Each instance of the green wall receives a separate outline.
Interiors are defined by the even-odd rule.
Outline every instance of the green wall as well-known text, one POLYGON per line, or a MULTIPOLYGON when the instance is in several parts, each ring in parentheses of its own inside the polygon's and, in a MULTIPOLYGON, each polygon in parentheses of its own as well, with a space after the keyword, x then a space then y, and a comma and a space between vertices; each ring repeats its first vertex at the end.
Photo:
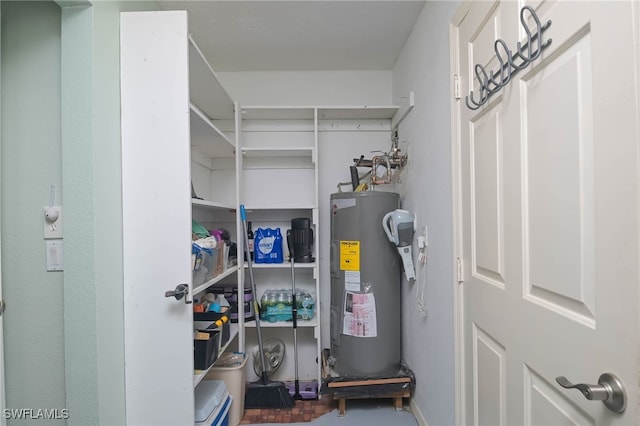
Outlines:
POLYGON ((3 298, 7 304, 4 320, 4 336, 6 408, 64 408, 66 404, 64 391, 65 379, 63 297, 64 276, 62 272, 46 272, 45 249, 43 234, 43 207, 49 203, 51 185, 55 185, 55 199, 57 204, 64 204, 62 197, 61 144, 60 30, 61 14, 57 4, 46 2, 3 2, 1 3, 2 103, 1 206, 2 228, 2 274, 3 298))
MULTIPOLYGON (((155 2, 32 2, 13 2, 1 1, 1 123, 0 180, 1 199, 2 295, 8 306, 4 319, 5 381, 6 408, 68 408, 69 420, 50 421, 45 424, 110 425, 124 424, 124 351, 123 334, 120 145, 119 48, 119 11, 158 9, 155 2), (55 185, 55 199, 64 209, 65 272, 46 272, 42 209, 49 202, 51 185, 55 185)), ((30 422, 11 420, 7 424, 26 424, 30 422)))
POLYGON ((94 193, 95 247, 96 312, 99 418, 102 425, 115 425, 124 424, 124 368, 122 238, 120 119, 119 15, 121 11, 158 10, 157 3, 150 1, 97 1, 93 7, 93 97, 94 101, 93 118, 93 171, 94 175, 93 188, 94 193))

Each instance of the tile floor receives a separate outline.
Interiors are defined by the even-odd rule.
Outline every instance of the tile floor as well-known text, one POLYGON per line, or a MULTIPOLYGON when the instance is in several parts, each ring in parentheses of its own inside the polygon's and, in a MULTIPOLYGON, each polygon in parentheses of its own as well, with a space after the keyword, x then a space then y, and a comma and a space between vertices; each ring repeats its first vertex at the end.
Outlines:
POLYGON ((291 409, 246 409, 240 424, 244 425, 251 424, 257 426, 334 426, 338 425, 361 426, 417 426, 418 422, 408 406, 408 401, 404 399, 405 405, 401 411, 396 411, 390 398, 374 399, 348 400, 345 415, 341 417, 338 415, 337 402, 332 400, 330 396, 323 396, 320 400, 302 401, 297 401, 295 407, 291 409))
POLYGON ((296 401, 295 406, 290 409, 245 409, 244 415, 240 424, 282 423, 296 423, 309 422, 337 408, 336 402, 329 397, 324 396, 317 400, 310 400, 296 401))

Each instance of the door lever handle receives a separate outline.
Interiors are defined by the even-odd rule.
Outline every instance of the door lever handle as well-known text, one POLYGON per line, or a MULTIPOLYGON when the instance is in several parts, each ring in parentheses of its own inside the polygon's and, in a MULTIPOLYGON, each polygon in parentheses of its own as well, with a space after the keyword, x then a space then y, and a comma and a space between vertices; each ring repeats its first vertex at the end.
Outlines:
POLYGON ((576 389, 580 391, 587 400, 602 401, 607 408, 612 411, 618 413, 622 413, 626 408, 626 392, 622 383, 617 376, 612 373, 604 373, 599 377, 597 385, 593 385, 581 383, 575 384, 571 383, 566 377, 562 376, 556 377, 556 382, 565 389, 576 389))
POLYGON ((556 378, 557 383, 563 387, 567 389, 578 389, 584 395, 586 399, 591 400, 606 400, 609 396, 609 391, 606 386, 600 385, 590 385, 581 383, 577 384, 572 384, 565 376, 561 376, 556 378))
POLYGON ((185 304, 191 304, 193 300, 188 300, 186 296, 188 295, 189 289, 188 284, 183 283, 176 286, 175 290, 166 291, 165 293, 165 297, 174 297, 177 301, 181 300, 184 296, 184 300, 185 304))

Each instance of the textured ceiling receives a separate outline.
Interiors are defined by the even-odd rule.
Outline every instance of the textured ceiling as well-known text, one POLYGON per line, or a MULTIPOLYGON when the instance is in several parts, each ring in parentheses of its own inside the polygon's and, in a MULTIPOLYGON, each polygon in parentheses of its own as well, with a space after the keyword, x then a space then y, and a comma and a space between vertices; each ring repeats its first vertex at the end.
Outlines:
POLYGON ((251 1, 236 0, 232 1, 157 1, 164 10, 188 10, 189 27, 192 36, 216 71, 343 70, 391 70, 395 63, 425 2, 421 1, 321 1, 309 0, 277 1, 273 0, 251 1))

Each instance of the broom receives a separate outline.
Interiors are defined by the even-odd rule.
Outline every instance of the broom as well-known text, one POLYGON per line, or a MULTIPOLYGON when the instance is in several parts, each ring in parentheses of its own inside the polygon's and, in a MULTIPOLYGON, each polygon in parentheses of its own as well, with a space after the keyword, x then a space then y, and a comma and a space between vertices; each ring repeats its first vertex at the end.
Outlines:
MULTIPOLYGON (((253 298, 257 334, 261 363, 263 366, 260 379, 258 381, 247 384, 245 399, 245 407, 250 408, 290 408, 294 406, 294 401, 284 383, 272 381, 268 378, 264 351, 260 325, 260 313, 257 300, 257 292, 252 269, 252 261, 248 255, 247 260, 253 298)), ((246 212, 243 204, 240 208, 243 227, 244 239, 244 247, 249 254, 249 248, 246 223, 246 212)))

